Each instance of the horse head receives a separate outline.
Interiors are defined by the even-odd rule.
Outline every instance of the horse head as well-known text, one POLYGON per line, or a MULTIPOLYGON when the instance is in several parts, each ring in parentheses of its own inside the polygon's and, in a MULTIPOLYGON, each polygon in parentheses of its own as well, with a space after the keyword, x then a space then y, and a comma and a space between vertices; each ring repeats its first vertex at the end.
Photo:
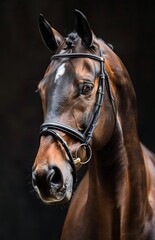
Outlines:
POLYGON ((126 127, 126 122, 122 120, 121 112, 128 117, 128 109, 131 104, 131 99, 135 100, 134 90, 130 91, 130 100, 126 99, 125 91, 131 88, 131 83, 125 79, 129 77, 126 70, 120 60, 109 46, 102 40, 96 37, 92 30, 85 16, 79 11, 75 9, 75 31, 64 37, 57 31, 51 27, 49 23, 40 14, 39 25, 40 33, 46 45, 54 54, 43 78, 38 85, 38 90, 41 97, 44 116, 44 123, 41 127, 40 138, 40 146, 33 166, 32 179, 33 185, 42 200, 47 204, 60 203, 70 200, 73 192, 73 186, 76 179, 76 172, 82 164, 86 163, 105 147, 111 140, 116 128, 116 124, 120 123, 120 125, 126 132, 132 129, 126 127), (119 96, 117 89, 121 92, 121 97, 124 93, 124 105, 119 96))

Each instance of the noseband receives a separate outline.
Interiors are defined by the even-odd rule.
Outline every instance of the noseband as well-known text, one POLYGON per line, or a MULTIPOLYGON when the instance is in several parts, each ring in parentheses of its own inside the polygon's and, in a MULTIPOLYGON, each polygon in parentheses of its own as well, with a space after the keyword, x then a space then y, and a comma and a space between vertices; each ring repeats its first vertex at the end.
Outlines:
POLYGON ((73 180, 75 183, 76 179, 76 169, 75 165, 78 163, 84 164, 86 163, 91 159, 92 155, 92 151, 90 145, 90 144, 93 134, 94 131, 97 126, 100 115, 101 108, 103 104, 104 91, 105 87, 105 80, 107 84, 107 88, 109 96, 112 106, 114 114, 115 116, 115 111, 114 100, 111 89, 110 84, 109 77, 104 67, 104 59, 101 49, 100 51, 100 56, 92 54, 82 53, 57 54, 52 56, 51 60, 55 60, 63 58, 89 58, 97 61, 100 62, 100 76, 98 88, 97 92, 96 101, 93 112, 93 115, 87 127, 84 131, 83 133, 69 126, 59 123, 52 122, 50 123, 44 123, 41 125, 40 132, 40 136, 50 135, 52 136, 60 142, 64 148, 68 156, 70 165, 71 165, 73 172, 72 171, 73 176, 73 180), (81 142, 81 144, 76 151, 76 155, 74 159, 67 144, 65 141, 61 136, 56 130, 58 130, 68 134, 72 137, 81 142), (80 148, 84 148, 86 152, 87 158, 88 159, 84 162, 78 157, 78 153, 80 150, 80 148))

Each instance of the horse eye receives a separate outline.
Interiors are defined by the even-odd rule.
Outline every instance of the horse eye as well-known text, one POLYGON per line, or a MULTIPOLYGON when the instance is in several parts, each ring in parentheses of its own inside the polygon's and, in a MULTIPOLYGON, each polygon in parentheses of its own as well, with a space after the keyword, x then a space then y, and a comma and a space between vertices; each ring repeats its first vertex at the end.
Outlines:
POLYGON ((82 94, 86 95, 90 93, 93 89, 93 85, 89 83, 83 83, 81 87, 80 88, 80 94, 82 94))

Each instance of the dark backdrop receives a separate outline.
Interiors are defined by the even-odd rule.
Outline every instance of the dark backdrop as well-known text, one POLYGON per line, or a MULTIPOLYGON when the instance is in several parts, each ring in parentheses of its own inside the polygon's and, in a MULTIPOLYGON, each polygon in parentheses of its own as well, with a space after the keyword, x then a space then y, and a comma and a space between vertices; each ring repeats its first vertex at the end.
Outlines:
POLYGON ((38 137, 39 127, 42 122, 42 114, 41 105, 39 97, 35 92, 37 84, 42 77, 47 66, 51 55, 42 42, 38 30, 38 19, 39 13, 43 13, 50 22, 52 26, 65 35, 74 28, 74 18, 73 9, 76 8, 84 12, 88 18, 91 26, 96 35, 113 44, 115 53, 121 58, 128 70, 131 77, 137 94, 139 121, 139 132, 142 142, 153 151, 155 151, 154 137, 155 131, 155 113, 154 109, 155 105, 154 94, 155 81, 154 77, 155 63, 155 48, 154 44, 155 40, 154 34, 155 18, 153 3, 149 0, 144 2, 140 0, 129 1, 121 0, 97 0, 93 1, 89 0, 23 0, 0 0, 0 119, 1 123, 0 128, 0 240, 40 240, 44 239, 49 240, 58 240, 64 217, 67 209, 67 205, 55 207, 44 206, 34 193, 31 184, 31 168, 38 146, 38 137))

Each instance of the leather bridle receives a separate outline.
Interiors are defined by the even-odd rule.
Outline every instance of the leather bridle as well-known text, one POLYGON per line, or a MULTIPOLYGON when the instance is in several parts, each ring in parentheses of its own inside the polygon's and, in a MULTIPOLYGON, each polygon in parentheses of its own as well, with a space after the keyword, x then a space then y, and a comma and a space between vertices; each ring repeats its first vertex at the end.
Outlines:
POLYGON ((109 77, 104 67, 104 57, 101 50, 100 51, 100 56, 94 54, 82 53, 57 54, 52 56, 51 60, 55 60, 63 58, 89 58, 94 60, 100 62, 100 75, 98 88, 97 92, 96 101, 94 108, 92 117, 87 127, 84 131, 85 132, 81 132, 67 125, 62 124, 60 123, 52 122, 44 123, 41 125, 40 132, 40 136, 50 135, 60 142, 64 148, 69 159, 69 162, 72 168, 73 180, 75 183, 76 179, 76 166, 74 166, 78 163, 84 164, 88 162, 91 158, 92 154, 92 150, 91 149, 90 144, 93 134, 94 131, 97 126, 100 115, 101 108, 103 104, 103 100, 105 87, 105 81, 107 84, 107 88, 112 107, 115 116, 115 110, 114 99, 112 93, 110 84, 109 77), (68 134, 72 137, 80 142, 81 144, 78 148, 76 152, 76 156, 74 159, 68 145, 66 142, 57 131, 58 130, 68 134), (79 158, 78 157, 78 153, 80 149, 80 148, 84 148, 86 152, 88 159, 84 162, 79 158))

